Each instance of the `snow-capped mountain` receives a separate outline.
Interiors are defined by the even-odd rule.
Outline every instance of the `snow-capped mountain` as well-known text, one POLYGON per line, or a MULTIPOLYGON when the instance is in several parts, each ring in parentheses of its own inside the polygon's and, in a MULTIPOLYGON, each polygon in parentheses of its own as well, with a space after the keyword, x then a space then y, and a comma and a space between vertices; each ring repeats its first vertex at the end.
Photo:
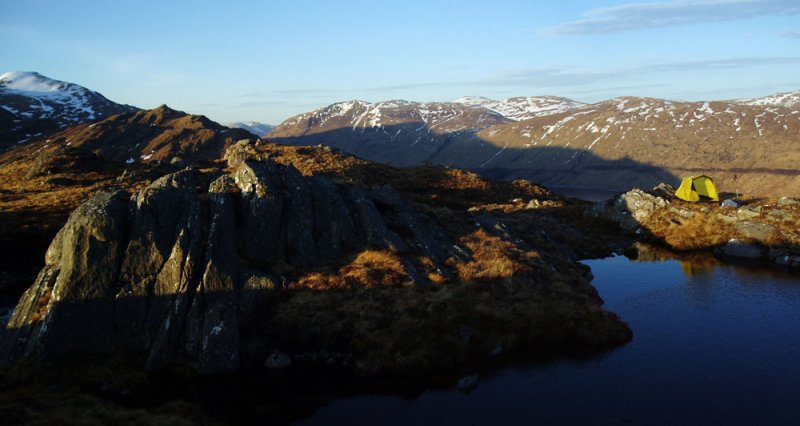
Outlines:
POLYGON ((474 97, 469 96, 456 99, 452 102, 471 106, 482 107, 498 113, 511 120, 518 121, 555 114, 566 112, 583 106, 586 104, 561 97, 544 96, 514 97, 499 101, 494 100, 482 97, 474 97))
POLYGON ((323 143, 368 159, 400 165, 412 165, 420 163, 444 147, 470 140, 478 130, 512 121, 486 108, 450 102, 440 103, 423 103, 400 100, 373 103, 353 100, 335 104, 290 118, 271 131, 266 137, 283 143, 305 145, 323 143))
POLYGON ((723 188, 761 193, 800 194, 800 145, 800 110, 791 94, 780 94, 755 100, 708 102, 679 102, 649 98, 621 97, 589 105, 556 98, 543 98, 552 101, 537 103, 534 98, 514 98, 499 102, 484 98, 460 98, 454 102, 425 104, 403 101, 395 101, 373 104, 356 101, 344 102, 291 118, 267 135, 276 141, 300 145, 326 144, 365 158, 401 166, 408 166, 429 162, 473 170, 497 178, 529 178, 547 185, 596 189, 628 189, 633 185, 647 188, 663 181, 675 183, 679 175, 711 173, 723 188), (533 114, 533 118, 515 121, 511 117, 524 117, 509 110, 533 114))
POLYGON ((373 103, 357 100, 352 100, 333 104, 308 113, 301 114, 291 118, 275 128, 274 132, 298 125, 305 125, 316 132, 324 131, 330 128, 349 127, 362 130, 386 127, 409 123, 421 123, 426 133, 436 133, 475 130, 510 121, 498 113, 477 106, 451 102, 434 102, 424 103, 402 100, 395 100, 373 103))
POLYGON ((226 124, 226 126, 233 128, 238 128, 246 130, 257 136, 261 137, 265 135, 275 128, 275 126, 268 124, 252 121, 247 121, 243 122, 235 122, 226 124))
POLYGON ((484 156, 494 155, 484 162, 479 158, 459 166, 507 176, 527 177, 552 186, 623 189, 631 185, 650 187, 661 181, 674 182, 680 176, 702 173, 712 174, 724 192, 738 190, 762 194, 800 194, 800 146, 796 143, 800 136, 800 111, 796 108, 742 104, 737 102, 676 102, 659 99, 624 97, 589 105, 565 114, 543 117, 495 127, 478 132, 478 138, 494 147, 484 156))
POLYGON ((0 75, 0 150, 16 144, 23 143, 73 125, 96 121, 117 113, 136 111, 135 107, 114 103, 98 93, 76 84, 51 79, 35 72, 13 71, 0 75))
POLYGON ((789 108, 800 108, 800 91, 793 92, 788 92, 775 94, 759 98, 737 100, 736 102, 747 105, 762 106, 777 106, 789 108))

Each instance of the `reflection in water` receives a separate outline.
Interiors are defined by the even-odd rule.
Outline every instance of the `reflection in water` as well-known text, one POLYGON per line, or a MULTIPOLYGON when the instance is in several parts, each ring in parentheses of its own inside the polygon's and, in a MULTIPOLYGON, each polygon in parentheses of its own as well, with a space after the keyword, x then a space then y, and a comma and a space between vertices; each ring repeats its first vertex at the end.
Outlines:
POLYGON ((610 310, 616 312, 634 329, 634 339, 628 345, 601 356, 579 361, 570 360, 512 369, 481 378, 480 386, 467 396, 453 391, 428 391, 413 400, 387 396, 359 396, 335 400, 299 424, 443 424, 533 424, 795 424, 800 415, 800 362, 800 278, 795 274, 721 264, 712 257, 692 255, 677 260, 673 255, 642 250, 637 262, 621 256, 587 262, 595 277, 594 283, 610 310))

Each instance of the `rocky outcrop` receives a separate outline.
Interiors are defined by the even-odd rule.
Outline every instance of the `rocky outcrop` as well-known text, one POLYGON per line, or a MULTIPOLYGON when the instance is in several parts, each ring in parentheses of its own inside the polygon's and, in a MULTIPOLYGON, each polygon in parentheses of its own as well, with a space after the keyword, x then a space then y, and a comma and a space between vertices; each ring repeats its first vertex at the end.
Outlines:
MULTIPOLYGON (((714 253, 730 257, 767 260, 782 266, 796 267, 800 265, 800 235, 796 232, 800 224, 800 203, 795 203, 794 199, 785 197, 773 202, 751 202, 741 206, 736 203, 694 203, 681 201, 661 191, 667 199, 635 189, 615 198, 595 205, 590 213, 595 216, 601 216, 618 223, 620 227, 628 231, 645 232, 648 237, 673 249, 684 250, 713 249, 714 253)), ((659 194, 660 186, 652 191, 659 194)))
POLYGON ((302 176, 295 168, 235 153, 247 150, 248 143, 239 143, 228 156, 231 168, 201 171, 189 169, 164 176, 135 194, 122 191, 97 195, 76 209, 47 250, 46 263, 33 286, 26 291, 10 320, 0 353, 0 362, 27 356, 46 359, 68 354, 107 354, 115 347, 144 351, 148 368, 157 369, 176 364, 191 366, 208 373, 236 370, 242 364, 241 332, 269 292, 281 287, 281 267, 312 268, 341 260, 346 253, 365 248, 391 250, 406 263, 410 281, 423 286, 427 280, 424 274, 413 273, 412 256, 425 256, 440 264, 441 271, 449 268, 444 264, 454 245, 435 221, 406 202, 390 187, 366 189, 343 186, 322 175, 302 176))
POLYGON ((596 204, 592 211, 595 216, 600 216, 605 217, 617 223, 624 229, 630 231, 637 230, 655 210, 666 206, 669 202, 661 197, 650 194, 640 189, 636 188, 607 201, 596 204))

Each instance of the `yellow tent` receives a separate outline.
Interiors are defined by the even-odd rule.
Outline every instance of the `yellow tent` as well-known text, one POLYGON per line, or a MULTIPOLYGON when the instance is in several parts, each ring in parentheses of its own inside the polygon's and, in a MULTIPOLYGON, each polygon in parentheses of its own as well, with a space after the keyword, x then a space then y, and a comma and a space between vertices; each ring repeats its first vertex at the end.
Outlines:
POLYGON ((717 190, 711 178, 705 175, 698 175, 683 178, 681 185, 676 191, 675 195, 679 198, 688 201, 699 201, 702 196, 715 201, 719 201, 719 198, 717 190))

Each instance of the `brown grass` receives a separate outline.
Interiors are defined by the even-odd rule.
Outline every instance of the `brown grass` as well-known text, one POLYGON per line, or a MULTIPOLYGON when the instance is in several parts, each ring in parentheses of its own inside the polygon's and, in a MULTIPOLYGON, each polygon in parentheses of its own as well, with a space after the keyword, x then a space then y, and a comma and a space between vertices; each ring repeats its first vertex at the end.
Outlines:
POLYGON ((380 287, 406 286, 411 284, 407 272, 400 259, 396 254, 389 251, 365 250, 357 255, 353 261, 343 266, 337 272, 313 272, 301 277, 289 287, 293 288, 303 288, 319 290, 344 289, 356 287, 363 287, 367 288, 380 287))
POLYGON ((460 239, 460 243, 470 249, 473 255, 473 260, 469 262, 457 262, 453 259, 448 263, 458 271, 460 280, 465 282, 490 280, 502 278, 509 278, 515 276, 524 276, 530 274, 533 270, 531 263, 539 258, 538 253, 532 252, 524 252, 518 249, 513 243, 505 241, 498 237, 491 235, 482 228, 460 239))
POLYGON ((47 312, 47 308, 50 300, 52 296, 52 287, 45 290, 46 292, 39 297, 36 302, 36 311, 32 314, 30 323, 36 323, 42 320, 47 312))
POLYGON ((526 202, 532 198, 545 199, 558 198, 542 186, 523 180, 516 180, 512 182, 488 180, 473 172, 436 165, 425 165, 409 168, 400 168, 367 161, 344 153, 338 150, 320 146, 311 147, 282 145, 271 143, 262 143, 255 149, 260 153, 279 163, 294 165, 303 175, 324 174, 334 177, 338 181, 362 186, 371 187, 378 183, 391 185, 408 198, 419 203, 457 208, 464 208, 478 204, 505 203, 514 198, 522 198, 526 202))
MULTIPOLYGON (((743 240, 749 240, 737 231, 736 222, 729 223, 719 218, 718 214, 723 214, 736 217, 736 211, 721 208, 715 204, 706 203, 702 204, 684 203, 675 201, 674 206, 678 208, 687 210, 693 213, 692 217, 683 217, 668 208, 657 210, 643 225, 652 235, 661 240, 668 246, 676 250, 694 250, 710 248, 724 244, 732 238, 743 240)), ((800 227, 800 208, 792 206, 784 207, 774 206, 772 200, 760 202, 761 214, 750 221, 767 224, 774 227, 775 231, 757 242, 766 246, 775 247, 795 247, 800 245, 800 236, 797 232, 800 227), (774 210, 789 212, 788 218, 776 218, 768 214, 774 210)))
POLYGON ((647 227, 651 232, 660 237, 671 247, 678 250, 692 250, 716 246, 727 242, 734 231, 734 227, 718 219, 712 214, 696 213, 693 217, 680 220, 679 224, 665 217, 655 218, 647 223, 647 227))
POLYGON ((399 375, 410 378, 448 373, 468 357, 485 357, 497 345, 509 351, 532 347, 553 348, 574 343, 593 345, 619 344, 631 338, 628 329, 616 317, 605 312, 590 295, 576 291, 576 284, 554 280, 546 286, 533 285, 524 279, 512 277, 508 279, 434 286, 426 290, 403 287, 382 287, 354 289, 349 291, 313 291, 309 289, 299 289, 275 295, 260 312, 264 315, 259 321, 270 342, 290 353, 324 351, 342 354, 352 361, 355 371, 366 375, 383 374, 399 375))

